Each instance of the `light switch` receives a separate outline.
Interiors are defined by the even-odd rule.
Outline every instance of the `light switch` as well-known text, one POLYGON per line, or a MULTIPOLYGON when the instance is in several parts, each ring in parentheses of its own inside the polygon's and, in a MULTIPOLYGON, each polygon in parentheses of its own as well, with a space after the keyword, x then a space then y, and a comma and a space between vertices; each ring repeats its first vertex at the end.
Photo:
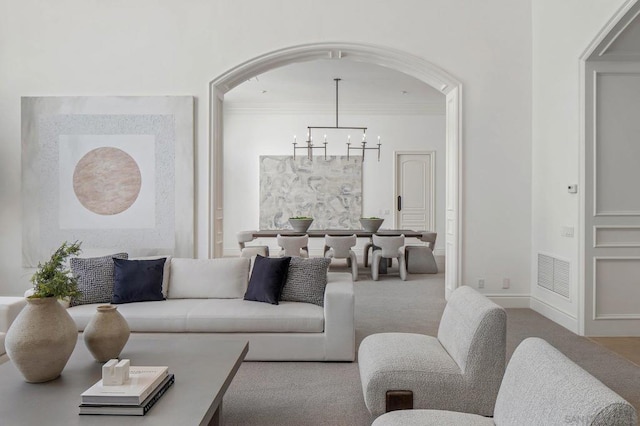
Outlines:
POLYGON ((563 226, 561 230, 561 236, 566 237, 573 238, 574 236, 574 227, 567 226, 563 226))

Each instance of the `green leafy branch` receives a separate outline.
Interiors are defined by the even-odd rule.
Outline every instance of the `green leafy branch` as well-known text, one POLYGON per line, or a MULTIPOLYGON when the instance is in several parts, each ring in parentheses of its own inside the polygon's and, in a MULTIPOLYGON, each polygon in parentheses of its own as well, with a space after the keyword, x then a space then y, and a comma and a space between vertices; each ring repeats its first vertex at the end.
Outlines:
POLYGON ((34 292, 30 297, 36 298, 53 297, 60 299, 68 297, 77 297, 82 294, 78 289, 76 279, 69 270, 64 267, 64 263, 69 256, 79 254, 81 251, 80 247, 81 243, 77 241, 71 244, 65 241, 52 255, 49 261, 43 264, 39 263, 37 270, 31 278, 31 281, 34 286, 34 292))

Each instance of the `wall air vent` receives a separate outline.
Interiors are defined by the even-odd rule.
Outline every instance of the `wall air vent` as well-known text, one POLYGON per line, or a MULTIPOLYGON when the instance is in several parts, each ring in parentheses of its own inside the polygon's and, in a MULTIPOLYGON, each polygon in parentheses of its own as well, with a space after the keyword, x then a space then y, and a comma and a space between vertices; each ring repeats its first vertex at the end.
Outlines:
POLYGON ((538 286, 542 287, 565 297, 569 298, 570 288, 569 290, 570 274, 570 262, 539 253, 538 256, 538 275, 537 282, 538 286))

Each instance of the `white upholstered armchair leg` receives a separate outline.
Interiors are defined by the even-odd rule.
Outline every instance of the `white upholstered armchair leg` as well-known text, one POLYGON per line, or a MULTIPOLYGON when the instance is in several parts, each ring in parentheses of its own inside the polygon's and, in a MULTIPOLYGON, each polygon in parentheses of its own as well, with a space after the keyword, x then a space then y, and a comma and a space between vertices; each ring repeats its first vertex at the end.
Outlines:
POLYGON ((350 258, 349 256, 350 262, 350 268, 351 266, 353 280, 356 281, 358 277, 358 268, 357 257, 355 253, 356 252, 350 251, 350 258))
POLYGON ((402 281, 406 281, 407 277, 407 271, 404 251, 402 250, 400 255, 398 256, 399 270, 400 277, 402 281))

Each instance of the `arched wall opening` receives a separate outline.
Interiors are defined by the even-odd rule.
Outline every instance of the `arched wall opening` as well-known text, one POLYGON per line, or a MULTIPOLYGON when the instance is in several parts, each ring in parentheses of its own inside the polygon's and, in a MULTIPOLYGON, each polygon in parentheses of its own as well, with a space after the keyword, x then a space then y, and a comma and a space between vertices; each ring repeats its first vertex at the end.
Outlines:
POLYGON ((247 61, 227 71, 210 82, 209 87, 209 144, 210 150, 209 173, 209 231, 207 235, 209 252, 209 257, 218 257, 222 256, 223 230, 223 183, 224 173, 223 156, 224 140, 222 131, 224 98, 225 93, 247 80, 270 70, 294 63, 322 59, 349 60, 369 63, 389 68, 409 75, 435 88, 446 96, 446 184, 445 209, 446 213, 445 252, 445 288, 447 297, 459 284, 462 265, 461 249, 462 245, 461 220, 462 213, 461 198, 461 163, 462 153, 461 132, 462 124, 461 97, 462 87, 459 81, 435 65, 408 53, 392 49, 363 44, 339 43, 316 43, 290 47, 270 52, 247 61))

